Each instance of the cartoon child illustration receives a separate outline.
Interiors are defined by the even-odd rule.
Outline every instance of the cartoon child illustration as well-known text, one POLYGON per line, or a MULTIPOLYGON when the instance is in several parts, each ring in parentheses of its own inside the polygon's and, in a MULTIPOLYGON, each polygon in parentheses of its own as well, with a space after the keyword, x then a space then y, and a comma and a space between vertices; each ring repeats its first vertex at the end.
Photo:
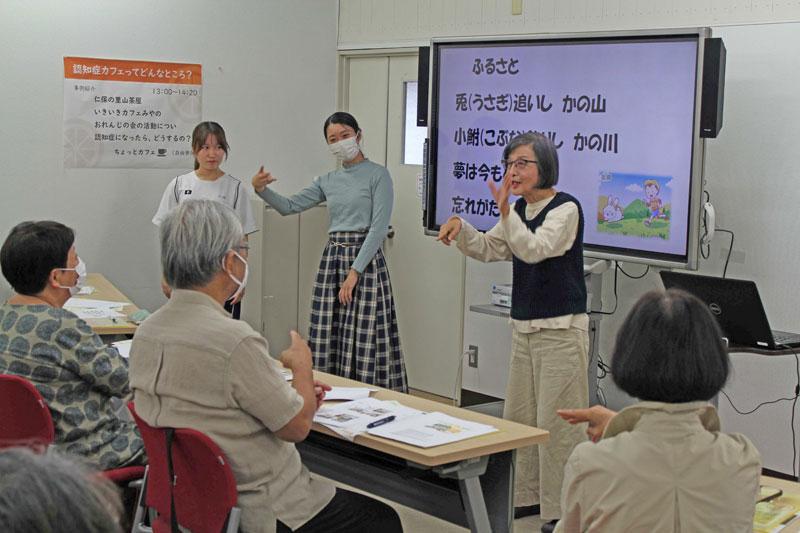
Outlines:
POLYGON ((647 207, 650 213, 649 219, 644 221, 645 225, 649 226, 655 218, 661 217, 662 201, 658 196, 660 192, 660 186, 656 180, 646 180, 644 183, 644 187, 647 207))

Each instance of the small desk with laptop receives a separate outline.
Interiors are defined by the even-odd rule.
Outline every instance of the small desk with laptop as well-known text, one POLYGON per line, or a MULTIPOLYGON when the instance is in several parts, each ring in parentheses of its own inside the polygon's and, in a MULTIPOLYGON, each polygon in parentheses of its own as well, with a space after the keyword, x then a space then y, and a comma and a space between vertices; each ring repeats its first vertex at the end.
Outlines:
MULTIPOLYGON (((351 443, 329 429, 316 423, 309 437, 297 446, 305 464, 314 472, 476 531, 511 532, 513 517, 513 462, 515 449, 545 442, 549 436, 547 431, 413 396, 379 388, 371 396, 380 400, 394 400, 403 405, 423 411, 437 411, 455 417, 496 427, 498 431, 470 439, 429 448, 422 448, 368 434, 359 434, 351 443)), ((315 371, 315 378, 336 387, 365 387, 363 383, 315 371)))
POLYGON ((732 365, 729 380, 719 397, 718 409, 723 431, 743 433, 751 439, 761 454, 764 468, 786 474, 793 474, 794 464, 791 421, 796 386, 798 382, 798 360, 793 356, 800 354, 800 335, 772 330, 755 283, 751 281, 712 277, 685 273, 662 271, 661 276, 666 288, 677 288, 693 294, 708 304, 729 343, 732 365), (763 402, 756 412, 747 413, 763 402))
POLYGON ((111 283, 102 273, 88 273, 85 286, 94 288, 91 293, 77 295, 73 298, 88 300, 97 300, 115 302, 120 302, 122 305, 120 313, 125 316, 112 318, 87 318, 86 321, 97 335, 104 336, 115 336, 132 335, 136 330, 138 326, 127 318, 130 314, 138 310, 137 306, 111 283))

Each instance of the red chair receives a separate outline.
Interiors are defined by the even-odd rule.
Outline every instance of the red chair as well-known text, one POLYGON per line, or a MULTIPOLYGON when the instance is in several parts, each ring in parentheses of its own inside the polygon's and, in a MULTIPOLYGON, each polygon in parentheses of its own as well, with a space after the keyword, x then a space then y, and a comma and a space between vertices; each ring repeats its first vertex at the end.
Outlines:
MULTIPOLYGON (((39 391, 29 380, 15 375, 0 374, 0 449, 15 446, 26 446, 42 454, 54 441, 54 427, 51 413, 39 391)), ((117 485, 124 485, 131 481, 139 480, 144 476, 145 466, 132 466, 102 471, 99 473, 117 485)))
POLYGON ((54 440, 54 428, 50 411, 40 393, 30 381, 15 375, 0 374, 0 449, 18 446, 27 446, 38 452, 43 452, 54 440))
POLYGON ((234 476, 223 452, 211 439, 199 431, 191 429, 175 429, 172 435, 171 447, 168 443, 169 428, 154 428, 138 417, 132 401, 128 406, 140 430, 149 459, 145 485, 135 517, 133 531, 140 532, 170 533, 174 530, 172 522, 172 506, 174 501, 176 519, 175 523, 196 533, 235 533, 238 529, 241 511, 237 506, 237 489, 234 476), (143 524, 146 509, 155 511, 156 516, 151 516, 152 529, 143 524), (173 476, 169 475, 169 461, 171 452, 173 476))

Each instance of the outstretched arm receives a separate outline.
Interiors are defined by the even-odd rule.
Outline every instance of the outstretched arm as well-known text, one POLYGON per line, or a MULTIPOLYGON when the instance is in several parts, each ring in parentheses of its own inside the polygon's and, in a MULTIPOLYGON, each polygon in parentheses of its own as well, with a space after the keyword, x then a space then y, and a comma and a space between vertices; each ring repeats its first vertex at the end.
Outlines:
POLYGON ((617 413, 603 406, 596 405, 589 408, 577 409, 565 409, 557 410, 557 414, 562 418, 571 424, 588 423, 586 433, 593 442, 597 442, 602 436, 605 429, 609 422, 617 413))

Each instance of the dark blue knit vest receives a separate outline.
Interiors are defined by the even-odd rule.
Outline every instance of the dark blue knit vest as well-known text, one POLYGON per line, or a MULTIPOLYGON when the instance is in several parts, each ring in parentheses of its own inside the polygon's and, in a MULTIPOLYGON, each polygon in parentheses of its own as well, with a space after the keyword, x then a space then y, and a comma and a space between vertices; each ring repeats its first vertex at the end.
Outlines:
POLYGON ((525 211, 527 203, 524 198, 519 198, 513 207, 532 233, 536 231, 550 211, 568 202, 573 202, 578 207, 579 221, 576 238, 572 246, 563 256, 546 259, 536 264, 529 264, 514 256, 513 261, 513 277, 511 318, 519 320, 529 320, 556 317, 586 312, 587 296, 583 270, 583 241, 584 219, 580 203, 571 195, 559 191, 536 217, 529 221, 525 220, 525 211))

